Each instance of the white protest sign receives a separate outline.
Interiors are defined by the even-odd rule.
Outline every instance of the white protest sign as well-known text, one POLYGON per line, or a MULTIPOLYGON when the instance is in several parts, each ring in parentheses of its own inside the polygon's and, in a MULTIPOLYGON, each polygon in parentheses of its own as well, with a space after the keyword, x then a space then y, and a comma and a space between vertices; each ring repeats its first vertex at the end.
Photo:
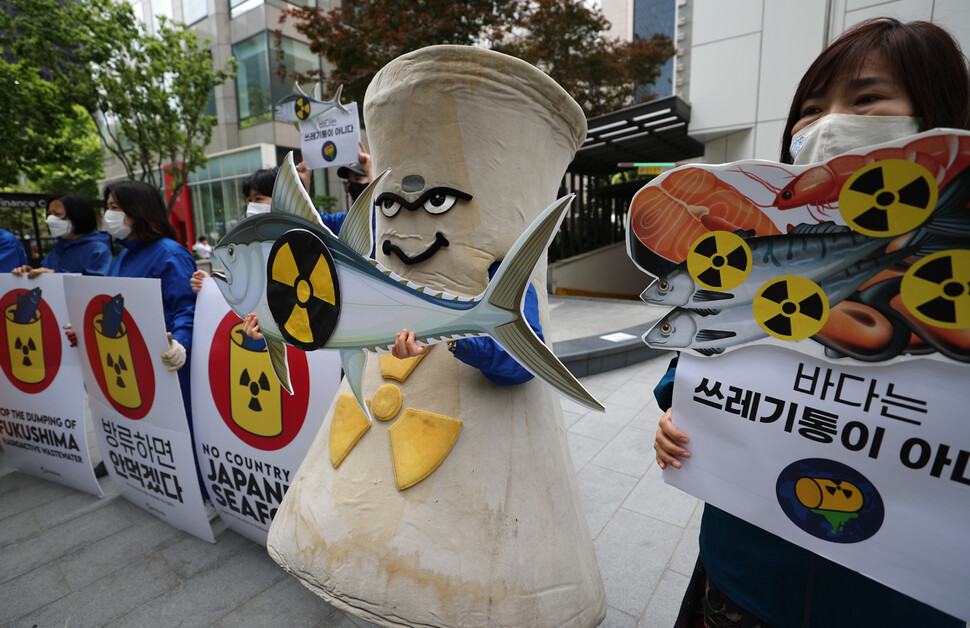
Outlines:
POLYGON ((85 414, 85 393, 78 348, 69 346, 62 326, 69 323, 62 274, 43 274, 31 280, 3 273, 0 277, 0 310, 3 314, 3 324, 0 328, 0 364, 4 373, 0 380, 0 438, 10 463, 20 471, 99 496, 103 495, 92 468, 86 437, 85 414))
POLYGON ((691 457, 683 460, 683 469, 664 471, 663 480, 755 525, 961 619, 970 620, 970 600, 965 591, 970 578, 970 540, 965 523, 970 520, 970 429, 966 426, 970 401, 970 366, 937 360, 918 360, 875 367, 825 361, 770 346, 752 346, 712 359, 682 354, 677 368, 673 404, 673 420, 690 438, 691 457))
POLYGON ((65 291, 72 324, 77 334, 92 415, 106 467, 112 479, 124 497, 172 525, 204 540, 215 541, 204 510, 177 373, 169 371, 160 358, 169 345, 166 338, 159 279, 90 277, 72 277, 65 280, 65 291))
POLYGON ((300 122, 301 148, 303 159, 309 169, 326 168, 356 163, 358 159, 360 136, 360 126, 357 103, 345 104, 346 113, 335 107, 316 117, 300 122))
POLYGON ((229 308, 212 279, 205 279, 197 300, 192 354, 193 384, 192 395, 196 437, 196 452, 207 489, 218 512, 229 528, 265 547, 269 526, 281 500, 320 427, 340 381, 341 365, 337 351, 316 351, 307 353, 293 347, 286 347, 290 379, 294 391, 292 396, 282 389, 272 369, 264 342, 251 340, 242 331, 242 321, 229 308))

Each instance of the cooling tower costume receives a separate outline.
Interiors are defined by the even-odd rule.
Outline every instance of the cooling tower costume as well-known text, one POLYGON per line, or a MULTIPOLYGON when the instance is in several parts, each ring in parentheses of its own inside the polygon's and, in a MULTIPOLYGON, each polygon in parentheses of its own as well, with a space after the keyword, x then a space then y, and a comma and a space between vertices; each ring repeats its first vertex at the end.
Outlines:
MULTIPOLYGON (((422 356, 401 361, 389 355, 368 357, 362 387, 375 421, 366 420, 345 381, 270 528, 269 554, 313 591, 338 607, 385 626, 596 626, 606 614, 605 595, 575 480, 557 393, 537 378, 517 386, 522 370, 488 337, 458 341, 454 354, 438 343, 422 356)), ((365 98, 364 113, 378 172, 391 168, 376 190, 375 250, 378 263, 429 290, 472 297, 484 291, 492 269, 536 216, 555 199, 564 170, 585 136, 585 119, 580 108, 558 85, 531 65, 497 53, 469 47, 433 46, 398 58, 376 74, 365 98)), ((536 332, 547 322, 544 290, 529 289, 525 315, 536 332)), ((541 263, 532 278, 533 286, 545 286, 545 265, 541 263)))
MULTIPOLYGON (((700 557, 689 587, 699 586, 698 595, 704 595, 703 571, 720 591, 707 593, 712 600, 724 596, 773 626, 808 626, 820 628, 847 628, 861 626, 933 626, 943 628, 962 628, 963 622, 768 532, 711 505, 705 504, 700 533, 700 557)), ((671 406, 677 358, 673 359, 667 372, 655 388, 654 393, 660 407, 665 410, 671 406)), ((684 598, 685 605, 692 600, 691 590, 684 598)))
POLYGON ((93 231, 72 240, 61 238, 55 240, 54 248, 45 256, 41 263, 41 267, 51 269, 55 272, 70 273, 81 273, 85 275, 106 276, 112 261, 112 255, 110 247, 110 237, 106 232, 93 231))

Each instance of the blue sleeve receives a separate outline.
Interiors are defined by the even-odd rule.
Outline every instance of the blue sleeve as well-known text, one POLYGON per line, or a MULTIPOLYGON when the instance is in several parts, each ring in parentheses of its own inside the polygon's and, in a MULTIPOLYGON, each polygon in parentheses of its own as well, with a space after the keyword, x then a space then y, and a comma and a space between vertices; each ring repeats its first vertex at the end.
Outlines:
POLYGON ((105 276, 107 275, 113 259, 109 237, 96 239, 88 249, 88 256, 82 272, 86 275, 97 276, 105 276))
POLYGON ((337 236, 347 215, 347 212, 333 213, 334 214, 322 212, 320 214, 323 223, 337 236))
POLYGON ((671 407, 676 367, 680 355, 673 357, 668 366, 668 369, 654 389, 654 395, 661 410, 665 411, 671 407))
POLYGON ((195 269, 194 261, 190 254, 184 251, 184 255, 172 255, 164 263, 160 274, 163 308, 166 320, 167 330, 173 334, 173 338, 183 345, 188 352, 191 346, 195 306, 197 294, 190 287, 190 278, 195 269))
POLYGON ((5 235, 0 239, 0 272, 8 272, 15 268, 28 264, 26 253, 24 248, 20 241, 12 234, 8 232, 4 232, 5 235))
MULTIPOLYGON (((462 339, 456 343, 455 357, 463 362, 482 371, 483 375, 495 385, 504 386, 520 384, 532 379, 533 375, 508 354, 497 342, 488 337, 462 339)), ((526 320, 539 337, 544 340, 541 326, 539 322, 537 293, 531 284, 527 292, 524 309, 526 320)))

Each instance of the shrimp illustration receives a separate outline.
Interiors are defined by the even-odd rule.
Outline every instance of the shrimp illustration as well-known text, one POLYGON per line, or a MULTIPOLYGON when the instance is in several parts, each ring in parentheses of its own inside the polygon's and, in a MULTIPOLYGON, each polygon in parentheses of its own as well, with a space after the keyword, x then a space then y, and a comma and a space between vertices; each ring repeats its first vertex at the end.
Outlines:
POLYGON ((830 219, 837 206, 839 195, 846 181, 859 169, 878 161, 892 159, 912 161, 922 166, 934 176, 939 187, 945 186, 954 175, 970 164, 970 136, 948 134, 939 131, 920 134, 915 140, 901 147, 886 147, 859 154, 850 153, 813 166, 792 177, 784 187, 773 186, 770 182, 743 169, 738 170, 776 193, 771 205, 781 210, 807 207, 811 215, 819 221, 830 219))

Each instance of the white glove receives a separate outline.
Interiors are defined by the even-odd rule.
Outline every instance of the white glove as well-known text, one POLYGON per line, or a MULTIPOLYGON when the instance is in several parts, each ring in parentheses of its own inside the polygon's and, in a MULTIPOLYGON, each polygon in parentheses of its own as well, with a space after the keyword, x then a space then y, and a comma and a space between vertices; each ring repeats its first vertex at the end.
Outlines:
POLYGON ((162 353, 162 360, 164 364, 169 366, 169 372, 176 371, 184 365, 186 358, 186 351, 184 346, 172 337, 171 332, 166 334, 170 344, 169 350, 162 353))

